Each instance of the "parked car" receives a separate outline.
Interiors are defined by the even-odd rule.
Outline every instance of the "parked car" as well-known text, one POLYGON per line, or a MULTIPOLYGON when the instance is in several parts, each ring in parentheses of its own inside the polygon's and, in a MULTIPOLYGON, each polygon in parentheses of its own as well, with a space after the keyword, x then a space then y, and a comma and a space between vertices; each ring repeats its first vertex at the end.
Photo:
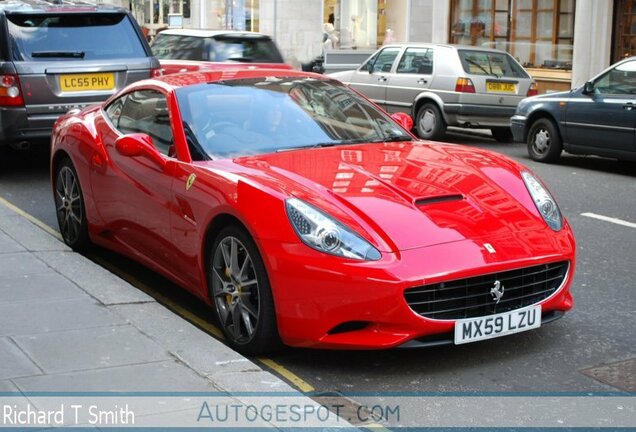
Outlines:
POLYGON ((159 33, 151 43, 152 50, 160 61, 162 69, 165 74, 203 70, 222 69, 232 69, 236 67, 236 63, 249 63, 252 68, 268 68, 293 69, 290 65, 284 63, 283 57, 275 43, 268 35, 258 33, 226 30, 217 31, 213 30, 191 29, 168 29, 159 33))
POLYGON ((529 155, 532 159, 543 162, 554 162, 559 158, 563 150, 575 154, 589 154, 609 157, 632 161, 636 161, 636 56, 616 63, 580 87, 569 91, 543 95, 523 100, 519 105, 511 121, 515 141, 527 143, 529 155))
POLYGON ((384 45, 356 70, 332 73, 331 76, 344 82, 364 94, 389 112, 409 110, 413 117, 418 135, 422 138, 437 140, 442 138, 448 126, 471 128, 489 128, 496 140, 503 142, 513 141, 510 129, 510 119, 517 105, 523 98, 537 94, 537 87, 534 81, 517 61, 506 52, 480 47, 414 43, 384 45))
POLYGON ((8 145, 21 148, 27 147, 33 142, 49 142, 51 129, 56 119, 70 109, 102 101, 132 82, 160 74, 159 63, 154 57, 138 25, 128 11, 110 6, 56 4, 33 0, 23 1, 0 2, 0 126, 0 147, 8 145))
POLYGON ((344 349, 366 349, 467 343, 532 329, 562 316, 573 305, 570 291, 575 265, 575 241, 569 225, 543 183, 527 168, 501 155, 480 149, 420 141, 364 97, 326 76, 289 70, 248 69, 169 75, 133 84, 104 103, 61 118, 53 129, 51 162, 52 182, 60 231, 67 245, 78 250, 93 242, 129 256, 158 271, 212 305, 230 346, 250 355, 274 349, 281 343, 293 346, 344 349))

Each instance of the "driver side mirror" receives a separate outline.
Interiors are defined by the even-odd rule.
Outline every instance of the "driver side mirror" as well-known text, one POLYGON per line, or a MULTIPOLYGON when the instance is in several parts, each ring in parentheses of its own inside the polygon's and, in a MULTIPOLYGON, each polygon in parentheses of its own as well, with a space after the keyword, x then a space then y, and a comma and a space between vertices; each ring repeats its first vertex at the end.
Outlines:
POLYGON ((591 81, 587 81, 584 85, 583 94, 593 94, 594 92, 594 83, 591 81))
POLYGON ((165 167, 166 161, 154 146, 152 139, 149 135, 141 133, 135 133, 122 136, 117 139, 115 143, 116 150, 123 156, 134 157, 142 156, 147 158, 157 164, 161 168, 165 167))
POLYGON ((392 113, 391 117, 393 120, 401 126, 408 131, 412 130, 414 122, 410 115, 407 114, 403 112, 397 112, 393 114, 392 113))

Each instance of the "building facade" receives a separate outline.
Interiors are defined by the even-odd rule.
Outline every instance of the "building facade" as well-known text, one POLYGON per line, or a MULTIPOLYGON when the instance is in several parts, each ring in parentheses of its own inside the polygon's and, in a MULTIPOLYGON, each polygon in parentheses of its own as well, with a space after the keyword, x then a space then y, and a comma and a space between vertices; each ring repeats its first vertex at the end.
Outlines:
POLYGON ((141 24, 151 33, 169 25, 194 28, 231 29, 258 31, 272 35, 280 47, 287 61, 296 66, 310 60, 326 50, 369 52, 386 43, 415 41, 489 46, 508 51, 520 61, 536 79, 542 92, 556 91, 580 85, 614 62, 626 56, 636 55, 636 0, 115 0, 126 3, 141 24))

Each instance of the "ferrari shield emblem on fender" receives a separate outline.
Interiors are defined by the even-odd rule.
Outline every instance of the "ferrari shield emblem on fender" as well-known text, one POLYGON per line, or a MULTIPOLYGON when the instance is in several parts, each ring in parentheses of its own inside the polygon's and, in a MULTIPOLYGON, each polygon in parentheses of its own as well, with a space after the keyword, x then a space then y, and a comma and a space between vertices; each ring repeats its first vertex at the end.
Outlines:
POLYGON ((186 184, 186 191, 188 191, 192 186, 196 180, 196 176, 193 172, 188 178, 186 184))

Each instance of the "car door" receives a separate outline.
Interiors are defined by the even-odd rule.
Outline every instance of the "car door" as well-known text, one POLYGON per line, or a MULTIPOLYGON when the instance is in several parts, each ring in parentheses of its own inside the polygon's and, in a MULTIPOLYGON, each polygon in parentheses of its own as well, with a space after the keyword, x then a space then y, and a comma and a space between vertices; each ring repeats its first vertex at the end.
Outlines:
POLYGON ((350 86, 366 96, 385 109, 386 95, 386 85, 396 59, 402 49, 399 47, 385 47, 371 57, 359 68, 352 74, 350 86))
POLYGON ((409 47, 404 52, 400 58, 394 73, 389 76, 387 83, 385 109, 391 113, 400 111, 411 112, 411 108, 414 101, 418 94, 429 88, 432 80, 433 68, 433 49, 424 47, 409 47))
POLYGON ((624 151, 635 151, 634 139, 636 124, 636 61, 629 61, 618 65, 596 79, 592 84, 593 91, 587 93, 582 90, 578 92, 577 96, 568 101, 566 116, 566 140, 568 144, 605 150, 624 151))
POLYGON ((156 89, 145 89, 132 92, 112 102, 106 109, 106 117, 110 124, 98 126, 102 131, 102 136, 107 162, 102 170, 94 170, 92 179, 94 196, 101 216, 105 223, 109 234, 141 256, 169 271, 172 260, 170 242, 170 213, 173 208, 172 186, 176 160, 173 143, 173 137, 166 95, 156 89), (149 135, 164 164, 145 156, 125 156, 116 149, 116 140, 124 134, 141 133, 149 135))

